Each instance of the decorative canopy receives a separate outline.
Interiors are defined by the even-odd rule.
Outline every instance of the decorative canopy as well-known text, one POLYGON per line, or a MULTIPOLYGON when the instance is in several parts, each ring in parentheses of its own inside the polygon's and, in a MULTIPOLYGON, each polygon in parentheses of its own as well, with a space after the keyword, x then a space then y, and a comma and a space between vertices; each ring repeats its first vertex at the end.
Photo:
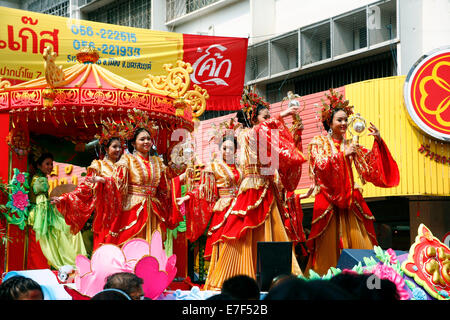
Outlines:
POLYGON ((178 128, 184 128, 192 132, 195 120, 204 112, 209 94, 196 84, 190 90, 190 74, 194 71, 189 63, 178 61, 176 66, 164 65, 164 69, 169 73, 165 76, 156 76, 149 74, 140 85, 116 75, 97 64, 99 56, 94 48, 84 48, 77 55, 78 63, 64 70, 55 64, 56 55, 49 46, 44 52, 45 77, 40 78, 12 86, 6 81, 0 82, 0 113, 9 112, 11 116, 11 124, 13 128, 26 124, 30 132, 60 136, 72 136, 75 142, 86 142, 92 140, 96 133, 101 131, 101 120, 110 119, 122 122, 133 109, 146 111, 151 119, 156 120, 160 128, 172 131, 178 128))

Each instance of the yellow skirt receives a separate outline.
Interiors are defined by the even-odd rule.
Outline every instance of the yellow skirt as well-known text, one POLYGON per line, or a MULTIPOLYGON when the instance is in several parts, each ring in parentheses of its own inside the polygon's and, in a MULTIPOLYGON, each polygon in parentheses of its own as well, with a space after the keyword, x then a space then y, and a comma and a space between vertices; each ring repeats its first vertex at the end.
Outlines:
POLYGON ((340 248, 339 242, 340 235, 342 235, 343 245, 343 249, 373 249, 373 245, 362 221, 360 221, 356 215, 347 211, 348 212, 335 212, 331 218, 329 223, 324 232, 315 240, 314 249, 309 258, 305 271, 305 275, 309 277, 309 270, 311 269, 320 275, 325 275, 330 267, 336 267, 337 263, 342 251, 340 248))
MULTIPOLYGON (((257 249, 257 242, 282 242, 291 241, 286 233, 275 199, 271 206, 271 209, 263 224, 256 228, 247 230, 246 235, 236 240, 227 240, 213 245, 211 259, 207 278, 204 286, 204 290, 220 290, 224 281, 227 279, 237 275, 246 275, 256 279, 257 249)), ((302 274, 301 270, 297 261, 293 246, 292 253, 292 274, 298 275, 302 274)))

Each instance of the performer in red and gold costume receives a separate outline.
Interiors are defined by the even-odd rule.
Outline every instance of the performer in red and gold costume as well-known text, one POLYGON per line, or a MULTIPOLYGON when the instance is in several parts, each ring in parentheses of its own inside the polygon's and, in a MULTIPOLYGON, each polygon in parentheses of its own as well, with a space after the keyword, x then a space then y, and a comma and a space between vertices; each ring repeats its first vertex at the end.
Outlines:
MULTIPOLYGON (((242 103, 245 109, 237 112, 238 121, 246 127, 239 135, 240 154, 239 165, 244 175, 237 196, 224 216, 225 221, 220 238, 221 243, 218 261, 214 265, 212 271, 208 274, 204 288, 211 290, 219 290, 226 279, 241 274, 256 278, 256 258, 258 241, 290 241, 284 222, 283 205, 278 198, 279 191, 274 180, 277 170, 281 181, 287 191, 293 191, 298 184, 301 174, 301 166, 305 158, 295 145, 294 138, 284 123, 283 118, 295 114, 298 110, 298 106, 293 106, 284 111, 277 117, 271 119, 267 103, 253 93, 244 92, 242 103)), ((292 248, 292 273, 297 274, 302 274, 292 248)))
POLYGON ((59 197, 53 198, 52 203, 56 203, 60 212, 64 215, 66 223, 71 226, 71 232, 75 234, 84 229, 91 219, 93 212, 95 211, 94 218, 92 223, 93 241, 93 251, 99 246, 100 242, 99 235, 109 230, 114 219, 114 214, 118 214, 121 209, 121 203, 118 203, 116 199, 120 199, 120 193, 111 184, 113 180, 106 180, 105 183, 92 183, 92 178, 96 176, 103 177, 111 177, 115 168, 115 164, 120 158, 122 154, 123 139, 120 137, 125 134, 120 130, 124 130, 123 126, 113 121, 102 121, 103 128, 102 134, 97 137, 104 155, 103 159, 94 160, 87 169, 87 178, 72 192, 63 194, 59 197))
POLYGON ((316 186, 316 191, 311 230, 307 243, 310 253, 308 264, 305 273, 311 269, 320 274, 326 273, 329 268, 336 266, 342 249, 372 249, 377 243, 373 222, 374 218, 369 208, 363 198, 359 187, 355 183, 352 171, 352 163, 355 164, 356 170, 363 179, 377 186, 386 188, 397 186, 399 182, 399 172, 398 167, 391 155, 385 142, 381 139, 379 130, 372 123, 368 129, 375 139, 371 151, 346 138, 347 119, 353 112, 348 100, 344 100, 342 95, 330 89, 330 94, 326 94, 326 100, 322 100, 323 105, 320 112, 321 120, 328 134, 314 137, 308 147, 310 171, 316 186))
POLYGON ((134 114, 130 116, 131 121, 126 121, 128 132, 127 136, 129 153, 124 153, 121 158, 115 165, 115 169, 111 178, 93 177, 94 182, 104 182, 108 180, 113 180, 121 195, 121 200, 115 199, 122 202, 122 210, 119 214, 115 214, 109 230, 104 229, 99 236, 99 243, 109 243, 120 245, 132 238, 142 238, 150 242, 153 231, 158 230, 164 236, 167 228, 172 229, 176 227, 179 222, 183 220, 178 210, 172 210, 172 206, 176 200, 172 198, 171 189, 171 179, 181 173, 182 168, 177 169, 165 165, 159 156, 152 155, 153 151, 154 141, 159 129, 154 122, 149 120, 147 113, 136 109, 134 114))
POLYGON ((202 169, 199 186, 188 193, 179 203, 185 201, 188 226, 187 234, 190 241, 192 242, 196 240, 203 234, 209 223, 209 228, 207 232, 207 239, 204 254, 205 259, 210 260, 210 265, 208 273, 211 273, 219 256, 221 241, 219 241, 222 234, 222 229, 226 221, 225 215, 231 205, 233 200, 236 196, 242 177, 242 173, 235 163, 235 158, 237 147, 237 140, 236 135, 243 126, 236 124, 232 118, 231 120, 220 124, 214 135, 214 140, 218 144, 221 155, 215 158, 202 169))

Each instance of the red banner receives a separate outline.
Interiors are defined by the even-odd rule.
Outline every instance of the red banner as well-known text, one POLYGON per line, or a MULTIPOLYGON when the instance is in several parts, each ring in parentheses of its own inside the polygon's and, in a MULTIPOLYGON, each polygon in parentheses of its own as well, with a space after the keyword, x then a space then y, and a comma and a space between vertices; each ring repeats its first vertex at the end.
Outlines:
POLYGON ((207 90, 210 97, 207 101, 207 110, 237 110, 241 108, 240 101, 244 83, 245 69, 248 42, 248 38, 223 37, 183 34, 183 60, 190 63, 194 70, 191 76, 192 83, 198 85, 207 90))

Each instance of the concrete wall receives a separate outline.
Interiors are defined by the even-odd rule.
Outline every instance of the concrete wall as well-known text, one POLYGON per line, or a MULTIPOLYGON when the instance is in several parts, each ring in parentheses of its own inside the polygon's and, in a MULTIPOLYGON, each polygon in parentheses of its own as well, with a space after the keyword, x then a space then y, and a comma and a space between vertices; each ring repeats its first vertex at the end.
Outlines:
POLYGON ((274 0, 275 4, 275 12, 276 16, 275 31, 277 33, 283 33, 324 20, 329 18, 364 6, 376 2, 373 0, 346 0, 342 1, 324 0, 274 0))
POLYGON ((21 9, 21 1, 17 0, 4 0, 0 1, 0 6, 12 8, 19 9, 21 9))
POLYGON ((406 76, 411 68, 421 56, 437 48, 450 45, 450 1, 446 0, 399 0, 399 10, 400 48, 398 53, 399 61, 399 74, 406 76))
POLYGON ((167 31, 192 34, 201 34, 217 36, 244 37, 249 37, 251 30, 251 25, 249 1, 237 1, 210 13, 196 17, 195 18, 174 27, 167 27, 167 31))

